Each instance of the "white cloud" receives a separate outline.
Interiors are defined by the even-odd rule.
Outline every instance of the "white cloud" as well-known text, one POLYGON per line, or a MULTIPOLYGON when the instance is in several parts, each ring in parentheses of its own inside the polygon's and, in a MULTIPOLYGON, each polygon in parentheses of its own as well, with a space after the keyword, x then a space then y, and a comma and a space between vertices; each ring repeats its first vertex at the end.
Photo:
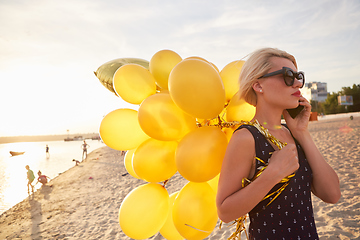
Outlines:
MULTIPOLYGON (((150 60, 153 54, 162 49, 170 49, 180 54, 183 58, 191 56, 201 56, 214 63, 221 69, 227 64, 243 57, 258 48, 268 46, 280 48, 294 54, 298 61, 299 67, 306 72, 307 81, 326 81, 330 91, 339 91, 342 86, 350 86, 354 83, 358 83, 357 72, 360 66, 359 26, 360 22, 360 2, 351 0, 291 1, 286 0, 275 2, 262 0, 248 1, 159 1, 104 1, 94 0, 64 1, 58 2, 41 0, 23 1, 1 1, 0 6, 0 75, 1 79, 0 94, 0 101, 8 103, 0 105, 0 112, 12 112, 8 116, 12 118, 17 110, 25 106, 27 114, 33 113, 39 115, 47 109, 49 115, 43 115, 36 120, 44 125, 54 124, 56 115, 70 116, 85 124, 90 118, 92 127, 107 112, 117 107, 129 106, 119 99, 115 97, 102 86, 93 73, 100 65, 115 58, 136 57, 150 60)), ((58 123, 70 124, 67 119, 58 123)), ((1 130, 0 135, 11 133, 1 130)), ((5 123, 11 124, 11 119, 5 123)))

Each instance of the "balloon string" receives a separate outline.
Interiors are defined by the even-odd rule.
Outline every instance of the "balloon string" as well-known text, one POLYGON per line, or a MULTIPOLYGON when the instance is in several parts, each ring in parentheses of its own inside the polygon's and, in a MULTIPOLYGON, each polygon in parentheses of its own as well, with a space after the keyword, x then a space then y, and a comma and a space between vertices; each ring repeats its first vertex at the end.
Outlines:
POLYGON ((210 233, 213 231, 207 231, 199 229, 196 228, 188 224, 186 224, 184 225, 192 228, 198 231, 204 232, 206 233, 210 233))

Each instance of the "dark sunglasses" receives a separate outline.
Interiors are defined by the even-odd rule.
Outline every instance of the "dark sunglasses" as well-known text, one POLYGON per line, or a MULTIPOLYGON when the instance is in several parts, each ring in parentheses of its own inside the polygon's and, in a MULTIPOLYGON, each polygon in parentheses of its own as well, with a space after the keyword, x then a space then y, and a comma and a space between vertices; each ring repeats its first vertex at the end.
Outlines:
POLYGON ((290 68, 286 67, 284 67, 280 70, 265 74, 257 79, 264 78, 274 76, 282 73, 284 81, 287 86, 291 86, 294 84, 295 78, 302 83, 301 88, 304 86, 305 81, 304 72, 300 71, 299 72, 295 72, 290 68))

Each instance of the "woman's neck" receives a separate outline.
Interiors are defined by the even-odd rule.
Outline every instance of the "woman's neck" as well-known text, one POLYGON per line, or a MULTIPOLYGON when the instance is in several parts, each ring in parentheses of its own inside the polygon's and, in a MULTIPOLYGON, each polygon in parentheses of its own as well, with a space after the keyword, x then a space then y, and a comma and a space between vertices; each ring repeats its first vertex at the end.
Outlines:
POLYGON ((264 127, 270 130, 274 130, 281 129, 281 120, 282 110, 278 110, 272 109, 270 110, 266 108, 267 109, 262 109, 259 105, 259 108, 257 105, 256 113, 254 117, 254 119, 257 119, 260 124, 264 127))

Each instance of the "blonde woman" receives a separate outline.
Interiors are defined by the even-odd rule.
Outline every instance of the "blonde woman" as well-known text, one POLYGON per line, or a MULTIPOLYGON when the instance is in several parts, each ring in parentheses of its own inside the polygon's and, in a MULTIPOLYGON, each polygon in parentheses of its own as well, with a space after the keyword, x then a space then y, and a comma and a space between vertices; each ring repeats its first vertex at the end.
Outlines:
POLYGON ((234 132, 227 149, 223 163, 218 186, 217 200, 218 214, 221 220, 225 222, 233 221, 249 213, 250 222, 249 229, 249 239, 318 239, 313 213, 311 198, 311 192, 327 203, 336 203, 341 196, 338 177, 334 171, 327 163, 312 139, 307 128, 311 110, 311 106, 307 100, 301 96, 300 90, 305 82, 304 72, 298 72, 295 58, 287 52, 272 48, 263 48, 252 53, 244 65, 240 75, 240 97, 257 108, 254 119, 247 124, 243 124, 234 132), (295 117, 291 117, 286 109, 295 108, 303 105, 302 111, 295 117), (285 117, 286 125, 281 125, 281 115, 285 117))

